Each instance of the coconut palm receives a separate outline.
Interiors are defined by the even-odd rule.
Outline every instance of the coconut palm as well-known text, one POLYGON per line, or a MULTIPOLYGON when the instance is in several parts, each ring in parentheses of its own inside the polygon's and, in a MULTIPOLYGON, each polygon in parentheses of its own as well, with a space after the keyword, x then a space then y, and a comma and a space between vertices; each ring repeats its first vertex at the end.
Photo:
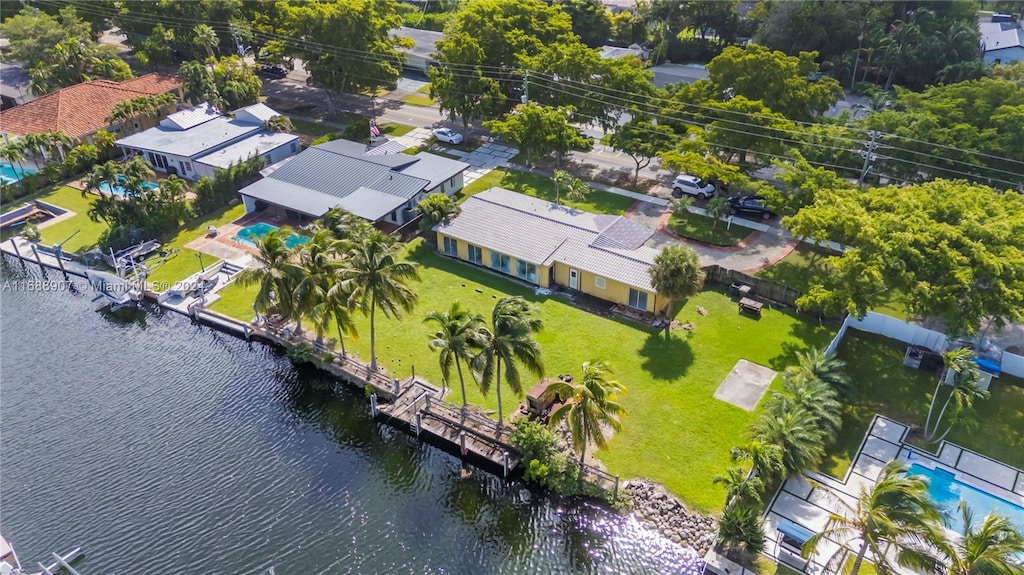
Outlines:
POLYGON ((18 140, 11 140, 0 147, 0 159, 13 164, 17 164, 22 175, 24 175, 24 171, 23 162, 26 158, 25 150, 22 143, 18 140))
POLYGON ((719 221, 729 213, 730 207, 727 199, 721 196, 715 196, 706 203, 705 210, 709 218, 712 218, 712 230, 715 230, 719 221))
POLYGON ((843 360, 837 358, 834 353, 829 353, 819 349, 811 349, 805 352, 796 352, 797 365, 787 367, 784 373, 784 377, 791 381, 804 381, 817 380, 823 382, 836 391, 840 397, 851 397, 853 389, 850 379, 844 372, 846 364, 843 360))
POLYGON ((787 474, 798 473, 817 464, 824 456, 824 434, 818 426, 815 415, 786 396, 776 394, 769 400, 765 414, 752 425, 752 435, 754 439, 763 443, 778 445, 782 451, 782 463, 787 474))
POLYGON ((949 575, 1024 575, 1024 566, 1020 562, 1020 558, 1024 556, 1024 537, 1019 526, 1014 526, 1008 518, 990 512, 978 526, 973 512, 965 502, 961 501, 959 509, 962 519, 963 528, 956 538, 951 538, 941 547, 949 575))
POLYGON ((662 250, 654 259, 654 265, 648 270, 651 280, 651 285, 660 296, 665 300, 666 319, 672 316, 674 302, 678 300, 688 298, 698 293, 704 285, 705 273, 701 267, 697 253, 689 247, 680 245, 670 245, 662 250))
POLYGON ((66 151, 70 149, 75 143, 75 139, 64 132, 60 130, 50 130, 43 134, 46 150, 56 150, 58 155, 62 161, 65 157, 66 151))
POLYGON ((980 378, 977 364, 974 360, 974 353, 970 349, 962 348, 942 353, 943 368, 934 390, 925 424, 924 432, 927 439, 935 442, 942 441, 956 423, 964 423, 968 422, 969 411, 975 400, 989 398, 989 393, 978 386, 980 378), (952 372, 952 388, 939 413, 935 416, 936 400, 949 372, 952 372), (948 425, 943 432, 940 427, 951 403, 954 408, 948 425))
POLYGON ((565 420, 568 424, 573 448, 580 454, 580 463, 584 464, 587 444, 592 443, 599 449, 605 448, 606 442, 602 426, 606 426, 615 431, 621 430, 620 418, 627 413, 616 401, 616 395, 626 390, 617 380, 612 379, 612 369, 604 362, 592 360, 582 363, 582 379, 567 382, 559 380, 549 386, 544 394, 545 400, 556 397, 562 399, 565 403, 550 414, 549 425, 555 427, 565 420))
POLYGON ((733 462, 749 462, 751 466, 751 472, 755 473, 762 478, 765 484, 771 483, 785 471, 782 460, 783 453, 782 448, 777 445, 753 439, 742 446, 733 447, 730 454, 733 462))
POLYGON ((720 474, 713 477, 713 482, 723 486, 726 491, 726 503, 727 509, 739 501, 761 503, 761 492, 764 487, 764 483, 760 477, 748 474, 747 470, 737 467, 730 467, 725 474, 720 474))
POLYGON ((45 134, 27 134, 20 139, 21 147, 27 157, 33 157, 38 154, 43 156, 44 161, 49 161, 49 155, 48 153, 49 149, 48 140, 45 134))
POLYGON ((193 44, 200 50, 205 52, 208 58, 213 58, 219 45, 219 40, 214 30, 208 24, 199 24, 193 28, 193 44))
POLYGON ((580 179, 572 174, 563 170, 555 170, 553 176, 553 180, 555 184, 556 198, 554 203, 559 204, 562 193, 565 193, 566 199, 570 201, 581 201, 586 198, 590 191, 590 187, 580 179))
POLYGON ((99 192, 103 183, 107 183, 111 186, 117 185, 121 176, 121 168, 119 164, 113 161, 108 161, 104 163, 94 166, 86 176, 84 180, 84 185, 82 193, 83 197, 89 192, 99 192))
POLYGON ((372 228, 365 220, 346 211, 340 208, 335 207, 326 212, 317 223, 318 227, 329 230, 336 239, 352 242, 366 234, 372 228))
POLYGON ((728 549, 737 550, 744 550, 751 556, 755 556, 765 549, 765 538, 762 526, 763 522, 758 509, 754 506, 741 504, 727 507, 720 521, 716 541, 720 545, 728 549))
POLYGON ((900 566, 935 564, 927 549, 942 540, 941 513, 929 496, 926 480, 920 476, 907 476, 908 468, 899 461, 892 461, 883 468, 876 483, 870 489, 861 487, 858 497, 852 505, 826 489, 821 490, 837 511, 831 512, 823 529, 808 540, 803 547, 803 556, 809 557, 823 540, 841 544, 840 548, 827 562, 826 569, 837 572, 845 558, 846 543, 857 542, 855 560, 848 575, 857 575, 867 553, 871 552, 879 573, 895 573, 892 557, 900 566))
POLYGON ((400 318, 403 312, 412 311, 418 296, 406 285, 413 280, 420 280, 416 264, 399 260, 400 247, 393 238, 375 229, 371 229, 359 238, 357 242, 349 251, 346 264, 340 273, 350 289, 349 308, 358 309, 370 318, 370 343, 371 369, 375 370, 377 366, 375 351, 375 314, 378 309, 388 318, 400 318))
MULTIPOLYGON (((297 246, 297 265, 300 273, 294 289, 294 295, 298 308, 305 313, 313 313, 318 316, 314 322, 318 342, 322 340, 323 334, 329 323, 323 315, 327 310, 323 306, 327 298, 331 279, 339 265, 336 242, 328 231, 317 231, 308 241, 297 246)), ((297 331, 301 332, 301 313, 298 319, 297 331)))
POLYGON ((275 310, 283 316, 293 319, 298 315, 298 308, 294 293, 300 272, 294 261, 293 253, 285 243, 291 232, 287 227, 275 230, 271 230, 261 238, 254 239, 258 252, 255 257, 260 267, 247 268, 239 274, 236 281, 242 286, 259 285, 253 305, 255 312, 265 314, 275 310))
POLYGON ((345 335, 355 340, 359 337, 355 319, 348 303, 351 296, 350 290, 351 286, 340 279, 340 274, 335 273, 330 279, 329 286, 325 297, 320 303, 320 307, 314 310, 314 314, 323 322, 334 321, 343 357, 348 354, 345 347, 345 335))
POLYGON ((512 392, 519 396, 523 393, 520 364, 537 377, 542 376, 544 371, 540 347, 533 336, 543 328, 543 321, 535 315, 533 306, 519 296, 501 298, 492 309, 490 329, 483 329, 484 339, 480 351, 473 360, 473 371, 478 380, 481 392, 486 395, 493 380, 495 386, 498 404, 498 424, 502 425, 503 411, 501 391, 502 383, 502 367, 504 367, 504 381, 512 392))
POLYGON ((484 320, 481 315, 471 313, 461 307, 460 302, 452 302, 448 312, 432 311, 424 318, 424 323, 436 325, 437 331, 429 336, 429 346, 432 351, 438 351, 443 385, 447 386, 450 380, 451 366, 455 365, 459 379, 462 396, 462 407, 464 411, 467 404, 466 390, 462 364, 463 360, 468 364, 473 361, 474 353, 484 342, 483 330, 484 320))

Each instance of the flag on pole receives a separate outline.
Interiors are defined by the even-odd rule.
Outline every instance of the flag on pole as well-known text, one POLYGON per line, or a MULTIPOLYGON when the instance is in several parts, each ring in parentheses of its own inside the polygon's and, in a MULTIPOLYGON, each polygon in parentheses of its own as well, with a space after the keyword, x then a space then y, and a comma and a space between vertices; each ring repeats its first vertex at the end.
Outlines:
POLYGON ((380 131, 375 122, 375 121, 371 120, 369 124, 371 138, 374 137, 380 136, 380 131))

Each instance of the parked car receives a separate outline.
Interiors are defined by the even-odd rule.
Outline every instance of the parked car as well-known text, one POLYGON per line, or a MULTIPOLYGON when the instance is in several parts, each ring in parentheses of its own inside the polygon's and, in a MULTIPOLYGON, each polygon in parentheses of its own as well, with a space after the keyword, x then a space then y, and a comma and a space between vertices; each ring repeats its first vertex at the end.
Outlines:
POLYGON ((463 136, 459 133, 449 128, 439 128, 432 131, 432 134, 438 141, 456 145, 462 144, 464 140, 463 136))
POLYGON ((679 175, 674 180, 672 186, 673 187, 672 196, 676 198, 680 198, 685 194, 694 196, 700 199, 705 199, 714 196, 715 192, 715 186, 697 177, 688 175, 679 175))
POLYGON ((739 196, 741 197, 730 198, 728 202, 731 214, 743 214, 757 216, 766 220, 776 216, 765 204, 763 196, 753 195, 739 196))
POLYGON ((275 65, 277 66, 261 66, 259 70, 259 74, 265 77, 273 79, 278 79, 285 78, 289 72, 288 69, 283 66, 275 65))

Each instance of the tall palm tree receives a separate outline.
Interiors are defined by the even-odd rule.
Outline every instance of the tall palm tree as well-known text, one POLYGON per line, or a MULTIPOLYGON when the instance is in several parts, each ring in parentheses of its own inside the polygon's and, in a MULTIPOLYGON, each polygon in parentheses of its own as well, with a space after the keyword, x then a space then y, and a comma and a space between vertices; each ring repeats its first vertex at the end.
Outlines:
POLYGON ((266 314, 273 310, 291 319, 295 318, 298 308, 294 295, 294 290, 299 278, 299 270, 294 261, 294 253, 286 246, 286 241, 291 232, 287 227, 270 231, 261 238, 254 240, 259 252, 254 257, 260 265, 256 268, 247 268, 240 273, 236 281, 242 286, 259 285, 254 304, 254 310, 258 313, 266 314))
POLYGON ((990 394, 978 386, 980 379, 978 367, 974 359, 974 353, 970 349, 960 348, 942 353, 943 367, 934 390, 925 424, 924 434, 928 440, 937 442, 944 438, 958 421, 963 421, 963 417, 976 399, 986 399, 990 394), (937 406, 936 400, 949 372, 952 372, 952 388, 938 415, 934 413, 937 406), (954 412, 949 425, 945 431, 941 433, 940 426, 951 403, 954 405, 954 412))
POLYGON ((812 414, 827 443, 834 441, 842 425, 842 413, 843 405, 838 401, 836 392, 825 383, 819 380, 791 379, 784 376, 783 381, 784 388, 793 402, 798 406, 802 407, 812 414))
POLYGON ((320 309, 315 310, 316 316, 325 322, 333 321, 336 327, 343 358, 347 355, 345 344, 345 335, 355 340, 358 338, 358 331, 352 311, 349 305, 351 285, 343 281, 337 271, 330 279, 330 284, 325 297, 320 304, 320 309))
POLYGON ((725 474, 716 475, 713 479, 714 483, 721 485, 726 489, 726 506, 731 507, 735 502, 744 501, 760 503, 761 499, 761 491, 764 487, 764 483, 760 477, 749 475, 746 470, 738 467, 730 467, 725 474))
POLYGON ((493 380, 495 386, 498 404, 498 422, 500 427, 503 420, 503 411, 501 390, 503 365, 506 385, 518 396, 523 394, 521 374, 517 364, 521 364, 531 373, 538 377, 543 375, 544 369, 540 347, 533 336, 543 328, 543 321, 534 315, 534 307, 519 296, 501 298, 492 309, 490 329, 483 329, 484 341, 479 352, 473 360, 473 371, 479 382, 481 392, 486 395, 493 380))
POLYGON ((852 395, 853 389, 851 381, 845 372, 846 362, 836 357, 834 353, 828 353, 821 349, 814 348, 804 352, 796 351, 797 365, 787 367, 783 376, 792 381, 804 381, 817 380, 825 383, 834 390, 841 397, 848 397, 852 395))
POLYGON ((485 319, 479 314, 474 314, 462 308, 460 302, 452 302, 448 312, 432 311, 424 318, 424 323, 436 325, 437 331, 429 336, 429 346, 432 351, 438 351, 443 385, 447 386, 450 380, 451 366, 455 365, 459 379, 462 395, 462 407, 464 411, 467 404, 466 391, 462 364, 463 360, 468 364, 473 361, 474 353, 484 342, 483 328, 485 319))
POLYGON ((696 295, 704 285, 705 273, 701 267, 697 253, 690 247, 679 245, 672 245, 665 248, 655 257, 653 266, 648 269, 652 286, 659 295, 665 300, 666 319, 671 319, 673 312, 673 306, 675 301, 696 295))
POLYGON ((121 172, 120 165, 113 161, 108 161, 92 168, 84 180, 83 197, 90 191, 99 192, 103 183, 107 183, 111 186, 117 185, 121 172))
POLYGON ((400 247, 391 236, 386 235, 374 228, 364 234, 350 250, 347 259, 347 265, 342 268, 341 274, 350 289, 349 308, 358 309, 370 318, 370 343, 371 369, 377 369, 377 359, 375 353, 375 314, 378 309, 388 318, 400 318, 403 312, 411 312, 417 300, 417 296, 408 285, 411 280, 420 280, 416 264, 399 260, 400 247))
POLYGON ((757 474, 767 484, 780 477, 784 470, 782 458, 783 454, 782 448, 777 445, 760 441, 753 438, 744 445, 735 447, 730 452, 732 462, 749 462, 751 466, 751 471, 757 474))
POLYGON ((70 136, 66 133, 60 130, 48 130, 43 136, 47 150, 56 150, 62 162, 66 156, 66 150, 70 149, 75 143, 75 139, 70 136))
POLYGON ((620 431, 622 427, 619 419, 627 413, 616 401, 617 394, 624 392, 625 388, 616 380, 612 379, 612 369, 604 362, 592 360, 582 363, 582 378, 569 382, 559 380, 548 387, 544 394, 546 400, 555 397, 560 398, 565 402, 550 415, 549 423, 553 428, 565 420, 568 425, 573 447, 580 455, 580 464, 584 464, 587 444, 592 442, 599 450, 607 446, 602 427, 606 426, 615 431, 620 431))
POLYGON ((213 58, 219 45, 219 40, 216 33, 213 28, 206 24, 199 24, 193 28, 193 43, 196 47, 205 52, 208 58, 213 58))
POLYGON ((941 547, 949 575, 1024 575, 1024 566, 1019 559, 1024 556, 1024 535, 1021 531, 1022 527, 1013 525, 1008 518, 990 512, 977 526, 973 512, 965 502, 961 501, 959 509, 962 517, 963 527, 958 537, 951 538, 941 547))
POLYGON ((303 313, 299 313, 297 331, 301 332, 301 315, 319 311, 319 321, 314 321, 318 341, 322 341, 324 331, 329 322, 324 320, 323 314, 327 309, 323 307, 330 287, 330 281, 339 265, 336 242, 328 231, 318 231, 306 242, 296 246, 298 268, 300 273, 294 289, 294 296, 298 307, 303 313))
POLYGON ((27 134, 20 139, 22 149, 27 157, 32 157, 38 154, 43 156, 44 161, 49 161, 49 146, 46 134, 27 134))
POLYGON ((348 241, 352 242, 357 240, 367 233, 372 228, 365 220, 338 207, 329 209, 318 221, 317 226, 328 230, 333 234, 336 239, 348 241))
POLYGON ((798 473, 818 463, 824 456, 824 436, 813 414, 784 395, 775 395, 769 400, 765 414, 752 425, 752 435, 755 440, 765 443, 777 445, 781 448, 783 466, 788 474, 798 473))
POLYGON ((803 548, 803 555, 808 558, 822 541, 839 542, 840 548, 827 562, 826 569, 836 571, 845 559, 846 543, 859 542, 854 563, 848 575, 857 575, 866 555, 870 551, 880 573, 895 573, 895 568, 889 558, 894 550, 896 562, 901 566, 935 564, 926 548, 941 541, 943 536, 939 510, 929 496, 926 480, 919 476, 907 476, 908 468, 899 461, 892 461, 883 468, 876 483, 869 489, 862 487, 855 503, 851 505, 826 489, 822 490, 838 511, 831 512, 823 530, 808 539, 803 548))

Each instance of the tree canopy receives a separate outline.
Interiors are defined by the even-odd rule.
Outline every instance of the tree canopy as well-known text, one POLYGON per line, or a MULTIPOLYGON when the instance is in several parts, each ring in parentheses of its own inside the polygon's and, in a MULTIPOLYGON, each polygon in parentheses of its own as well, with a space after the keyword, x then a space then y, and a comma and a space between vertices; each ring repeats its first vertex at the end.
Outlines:
POLYGON ((573 109, 569 107, 544 107, 532 102, 519 107, 504 120, 492 120, 484 123, 492 132, 503 137, 527 155, 527 159, 531 164, 535 157, 555 153, 559 159, 572 149, 584 145, 587 137, 580 135, 575 127, 569 123, 573 109))
POLYGON ((829 257, 825 284, 813 288, 796 303, 803 307, 819 308, 832 313, 844 311, 861 316, 895 290, 904 296, 911 314, 942 318, 949 334, 973 334, 983 319, 992 318, 997 325, 1024 320, 1024 197, 1015 193, 1000 193, 994 189, 961 181, 939 180, 916 185, 873 188, 863 192, 850 189, 817 191, 815 203, 783 221, 796 236, 831 240, 850 247, 841 256, 829 257))

